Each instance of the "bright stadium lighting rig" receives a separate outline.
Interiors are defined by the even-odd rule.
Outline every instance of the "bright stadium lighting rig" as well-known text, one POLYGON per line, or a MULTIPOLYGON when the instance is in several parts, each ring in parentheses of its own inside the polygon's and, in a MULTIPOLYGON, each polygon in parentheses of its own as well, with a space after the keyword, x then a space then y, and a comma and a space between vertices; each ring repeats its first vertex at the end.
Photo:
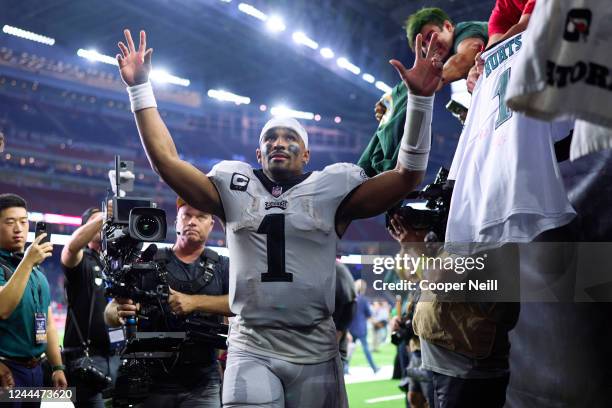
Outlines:
POLYGON ((372 75, 368 73, 364 73, 362 76, 362 79, 367 82, 370 83, 374 83, 375 81, 375 77, 372 75))
POLYGON ((304 33, 299 31, 293 33, 292 36, 293 41, 298 44, 307 46, 308 47, 314 50, 318 49, 319 45, 317 42, 310 38, 304 33))
POLYGON ((89 60, 91 61, 100 62, 112 65, 118 66, 118 62, 117 62, 116 58, 98 53, 96 50, 91 49, 85 50, 87 49, 80 49, 76 52, 78 56, 89 60))
POLYGON ((346 58, 345 57, 341 57, 336 60, 338 66, 349 71, 350 72, 356 75, 360 75, 361 69, 352 63, 346 58))
POLYGON ((22 29, 8 25, 3 25, 3 32, 10 35, 37 42, 51 46, 55 45, 55 39, 50 37, 35 33, 22 29))
POLYGON ((326 47, 322 48, 321 47, 320 54, 324 57, 322 58, 329 59, 334 58, 335 54, 330 48, 326 47))
POLYGON ((181 86, 187 87, 190 85, 190 81, 191 80, 175 76, 162 69, 152 69, 149 77, 154 81, 165 83, 169 83, 181 86))
POLYGON ((274 33, 285 31, 286 27, 284 21, 281 17, 277 16, 271 16, 266 22, 266 26, 268 30, 274 33))
POLYGON ((268 15, 251 5, 246 3, 240 3, 238 6, 238 10, 246 14, 264 22, 268 20, 268 15))
MULTIPOLYGON (((237 7, 239 11, 265 23, 267 30, 274 33, 285 31, 286 26, 282 18, 274 15, 270 15, 250 4, 241 1, 237 7)), ((335 57, 335 53, 328 47, 324 47, 319 50, 319 43, 315 39, 311 38, 301 31, 292 32, 292 39, 294 43, 305 46, 314 50, 318 50, 321 56, 325 59, 331 59, 335 57)), ((341 57, 336 60, 336 64, 340 67, 356 75, 360 75, 362 70, 357 66, 349 61, 347 57, 341 57)), ((361 79, 370 84, 374 84, 377 89, 382 90, 377 84, 373 75, 369 74, 364 74, 361 79)))
MULTIPOLYGON (((250 104, 251 100, 250 98, 232 93, 227 91, 214 89, 209 89, 207 95, 211 98, 226 102, 232 102, 237 105, 244 104, 250 104)), ((260 108, 261 111, 261 105, 260 108)))
POLYGON ((281 106, 275 106, 270 109, 272 116, 288 116, 300 119, 311 120, 315 119, 315 114, 311 112, 300 111, 289 108, 285 106, 279 105, 281 106))
POLYGON ((388 93, 391 92, 392 88, 388 85, 385 83, 381 81, 376 81, 375 85, 377 89, 378 89, 384 92, 384 93, 388 93))

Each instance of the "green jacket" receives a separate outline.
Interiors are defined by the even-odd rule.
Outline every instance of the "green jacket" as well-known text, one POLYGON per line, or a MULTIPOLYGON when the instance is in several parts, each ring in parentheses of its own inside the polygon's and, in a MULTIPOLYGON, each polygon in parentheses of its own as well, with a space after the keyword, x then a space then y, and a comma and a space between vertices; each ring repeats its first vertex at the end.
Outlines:
MULTIPOLYGON (((400 143, 403 132, 406 114, 407 90, 404 84, 400 82, 392 89, 391 94, 384 95, 382 100, 388 108, 371 140, 358 161, 358 165, 363 168, 368 176, 372 177, 382 172, 394 169, 396 165, 400 143)), ((468 38, 482 38, 486 44, 488 39, 486 22, 462 22, 455 26, 452 54, 456 53, 459 43, 468 38)))
MULTIPOLYGON (((34 267, 31 273, 21 300, 7 320, 0 320, 0 356, 27 358, 38 357, 45 352, 46 344, 35 344, 35 313, 43 313, 46 321, 48 308, 50 304, 50 291, 48 281, 38 267, 34 267)), ((21 254, 13 254, 4 250, 0 250, 0 287, 6 284, 10 274, 14 273, 21 260, 21 254)))

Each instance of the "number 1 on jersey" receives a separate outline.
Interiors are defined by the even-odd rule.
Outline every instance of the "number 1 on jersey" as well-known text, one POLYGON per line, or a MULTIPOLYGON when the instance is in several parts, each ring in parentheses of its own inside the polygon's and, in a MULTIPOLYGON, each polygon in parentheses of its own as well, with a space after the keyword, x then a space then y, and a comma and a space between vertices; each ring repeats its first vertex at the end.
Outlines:
POLYGON ((285 265, 285 223, 284 214, 268 214, 263 218, 261 223, 258 228, 257 233, 266 235, 267 240, 267 260, 268 268, 267 272, 261 274, 261 282, 293 282, 293 274, 286 272, 285 265))
POLYGON ((495 129, 496 129, 512 117, 512 112, 507 106, 505 102, 506 91, 509 81, 510 76, 511 68, 509 68, 500 75, 496 87, 496 92, 495 97, 499 96, 499 101, 498 114, 497 118, 495 122, 495 129))

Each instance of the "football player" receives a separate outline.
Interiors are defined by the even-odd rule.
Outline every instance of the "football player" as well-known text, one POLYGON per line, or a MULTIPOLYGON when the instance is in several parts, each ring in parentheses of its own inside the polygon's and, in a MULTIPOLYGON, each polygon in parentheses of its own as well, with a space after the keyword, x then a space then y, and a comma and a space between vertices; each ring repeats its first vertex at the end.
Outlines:
MULTIPOLYGON (((141 30, 139 49, 135 48, 129 30, 125 30, 126 43, 120 42, 117 58, 121 76, 126 85, 142 142, 152 167, 172 189, 194 207, 217 216, 225 223, 230 259, 230 303, 232 312, 237 315, 232 324, 229 339, 228 362, 224 378, 223 401, 225 407, 247 406, 284 407, 342 407, 347 405, 341 365, 332 317, 334 301, 336 243, 354 219, 375 216, 390 208, 421 183, 427 165, 431 140, 430 129, 434 92, 440 81, 442 65, 435 41, 431 41, 426 56, 417 55, 413 68, 408 70, 397 60, 390 61, 410 90, 405 131, 396 168, 369 180, 358 166, 346 163, 330 165, 321 171, 303 172, 310 157, 308 134, 299 122, 291 118, 273 118, 262 129, 256 154, 262 169, 254 169, 247 163, 236 161, 221 161, 206 175, 189 163, 180 159, 170 134, 160 116, 149 80, 152 49, 147 49, 145 32, 141 30)), ((421 49, 422 37, 417 37, 417 49, 421 49)))

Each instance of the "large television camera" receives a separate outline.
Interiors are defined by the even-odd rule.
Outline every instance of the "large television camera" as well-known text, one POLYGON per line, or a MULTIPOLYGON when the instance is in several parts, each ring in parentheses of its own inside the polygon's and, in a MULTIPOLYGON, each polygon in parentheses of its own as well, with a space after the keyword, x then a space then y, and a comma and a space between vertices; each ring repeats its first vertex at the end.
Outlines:
MULTIPOLYGON (((158 249, 154 242, 163 242, 166 237, 167 227, 165 211, 156 207, 151 199, 116 195, 112 198, 112 216, 107 216, 102 231, 102 252, 107 297, 130 299, 140 306, 137 318, 126 319, 126 342, 120 353, 123 361, 113 395, 113 406, 130 406, 147 395, 151 380, 150 371, 162 361, 177 361, 185 356, 184 350, 203 345, 212 348, 226 348, 228 326, 213 322, 197 314, 183 318, 170 314, 167 304, 170 291, 166 262, 157 255, 158 249), (151 316, 162 316, 164 321, 180 319, 179 328, 166 326, 164 331, 140 331, 137 319, 147 322, 151 316)), ((116 183, 115 193, 121 192, 120 172, 129 166, 117 158, 115 167, 116 183)))
POLYGON ((395 214, 401 215, 411 228, 415 230, 426 230, 435 234, 437 241, 443 241, 445 234, 454 182, 448 179, 448 170, 441 166, 433 183, 427 185, 421 191, 417 191, 409 194, 405 199, 412 200, 426 200, 425 205, 426 209, 419 209, 415 208, 409 203, 400 203, 400 205, 388 211, 386 218, 388 228, 389 226, 389 217, 395 214))

